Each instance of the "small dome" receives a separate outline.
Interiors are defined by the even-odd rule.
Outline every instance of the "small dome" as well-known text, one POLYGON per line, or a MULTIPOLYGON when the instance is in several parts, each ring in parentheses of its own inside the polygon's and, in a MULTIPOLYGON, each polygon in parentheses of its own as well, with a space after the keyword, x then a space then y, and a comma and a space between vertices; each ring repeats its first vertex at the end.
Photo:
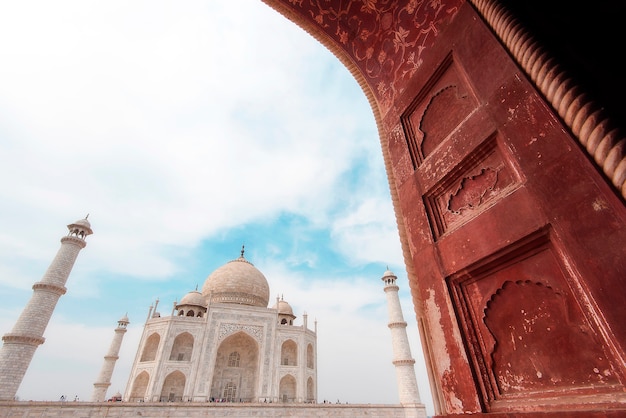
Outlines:
POLYGON ((393 272, 388 269, 387 269, 383 275, 384 276, 380 279, 385 283, 385 286, 396 286, 396 281, 397 277, 393 272))
POLYGON ((289 303, 283 300, 281 300, 272 308, 277 309, 277 310, 279 314, 294 316, 292 307, 291 307, 289 303))
POLYGON ((70 235, 74 235, 80 237, 84 239, 84 237, 93 233, 90 223, 87 219, 88 215, 83 219, 78 220, 66 226, 70 230, 70 235))
POLYGON ((84 219, 77 220, 74 224, 82 226, 86 228, 91 229, 91 227, 90 222, 86 219, 88 218, 84 218, 84 219))
POLYGON ((257 268, 243 257, 243 249, 242 255, 237 259, 231 261, 219 268, 209 275, 204 284, 202 290, 202 294, 209 302, 226 303, 231 303, 254 306, 267 307, 269 299, 269 286, 266 278, 257 268))
POLYGON ((394 277, 398 278, 397 277, 393 272, 388 269, 387 269, 383 275, 383 278, 388 277, 394 277))
POLYGON ((195 290, 186 294, 181 300, 178 304, 178 306, 183 305, 188 305, 206 307, 207 303, 205 297, 199 291, 195 290))
POLYGON ((126 314, 118 320, 118 323, 127 324, 131 323, 130 322, 128 318, 127 314, 126 314))

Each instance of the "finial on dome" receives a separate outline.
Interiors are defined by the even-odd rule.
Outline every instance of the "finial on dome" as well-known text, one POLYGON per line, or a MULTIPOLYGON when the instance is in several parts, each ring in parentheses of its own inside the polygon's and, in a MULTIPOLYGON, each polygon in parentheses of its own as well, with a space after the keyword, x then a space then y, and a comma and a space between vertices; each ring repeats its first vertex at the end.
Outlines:
POLYGON ((245 245, 242 245, 241 254, 241 258, 244 258, 245 245))

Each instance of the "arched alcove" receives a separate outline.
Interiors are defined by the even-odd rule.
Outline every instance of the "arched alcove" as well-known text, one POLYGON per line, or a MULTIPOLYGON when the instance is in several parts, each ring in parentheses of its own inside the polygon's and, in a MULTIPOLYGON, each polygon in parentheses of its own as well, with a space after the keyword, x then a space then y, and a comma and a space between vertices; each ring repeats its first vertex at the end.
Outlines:
POLYGON ((133 402, 144 402, 146 393, 150 378, 148 372, 143 371, 138 375, 137 375, 132 383, 132 388, 128 401, 133 402))
POLYGON ((249 402, 257 398, 256 383, 258 378, 259 360, 258 345, 255 340, 244 332, 240 331, 225 338, 220 345, 216 356, 214 377, 211 386, 211 397, 215 399, 228 399, 249 402))
POLYGON ((281 346, 281 365, 292 366, 298 366, 298 347, 295 341, 290 339, 283 342, 281 346))
POLYGON ((183 399, 186 381, 185 375, 180 371, 174 371, 168 374, 164 380, 161 391, 160 400, 162 402, 181 402, 183 399))
POLYGON ((292 403, 296 402, 297 398, 297 383, 295 379, 292 375, 288 374, 280 378, 279 391, 279 402, 284 403, 292 403))
POLYGON ((144 362, 153 361, 155 360, 161 338, 158 333, 154 333, 148 337, 144 345, 142 353, 141 360, 140 361, 144 362))
POLYGON ((175 338, 171 351, 169 359, 175 361, 190 361, 193 351, 194 343, 194 339, 192 335, 187 332, 183 332, 175 338))

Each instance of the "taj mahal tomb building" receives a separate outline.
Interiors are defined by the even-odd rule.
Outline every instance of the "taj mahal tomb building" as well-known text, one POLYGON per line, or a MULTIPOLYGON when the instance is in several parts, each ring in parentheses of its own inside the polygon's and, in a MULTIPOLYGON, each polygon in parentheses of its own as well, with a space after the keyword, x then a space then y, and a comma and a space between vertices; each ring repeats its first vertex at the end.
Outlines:
POLYGON ((225 264, 209 275, 200 291, 191 291, 174 304, 171 316, 161 316, 157 310, 158 301, 150 308, 126 388, 123 400, 131 402, 228 402, 317 403, 317 331, 308 329, 306 312, 301 326, 294 325, 295 316, 289 303, 278 297, 273 307, 269 308, 269 285, 264 275, 246 259, 242 248, 240 257, 225 264))

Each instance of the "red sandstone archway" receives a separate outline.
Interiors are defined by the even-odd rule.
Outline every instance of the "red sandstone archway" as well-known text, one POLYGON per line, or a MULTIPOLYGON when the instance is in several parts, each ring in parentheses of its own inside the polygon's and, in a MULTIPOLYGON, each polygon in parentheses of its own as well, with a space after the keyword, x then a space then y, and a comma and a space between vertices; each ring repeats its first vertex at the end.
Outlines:
POLYGON ((437 414, 559 411, 626 410, 626 327, 626 297, 620 288, 626 271, 626 210, 624 204, 626 177, 625 142, 597 105, 588 101, 583 93, 504 8, 494 1, 409 1, 405 2, 264 0, 324 44, 351 71, 370 101, 377 124, 417 317, 430 376, 437 414), (584 337, 593 342, 593 348, 575 358, 594 358, 603 370, 589 372, 547 352, 541 364, 518 362, 514 368, 493 359, 510 356, 531 358, 543 347, 553 319, 571 318, 558 329, 558 354, 582 348, 574 343, 584 337), (556 310, 548 303, 554 297, 531 287, 523 298, 524 310, 503 308, 504 290, 509 282, 532 282, 559 295, 564 305, 556 310), (533 390, 508 390, 510 382, 524 383, 532 375, 533 390), (512 323, 528 326, 523 333, 510 333, 512 323), (557 384, 544 376, 568 376, 557 384), (508 335, 517 335, 515 345, 505 340, 508 335))

